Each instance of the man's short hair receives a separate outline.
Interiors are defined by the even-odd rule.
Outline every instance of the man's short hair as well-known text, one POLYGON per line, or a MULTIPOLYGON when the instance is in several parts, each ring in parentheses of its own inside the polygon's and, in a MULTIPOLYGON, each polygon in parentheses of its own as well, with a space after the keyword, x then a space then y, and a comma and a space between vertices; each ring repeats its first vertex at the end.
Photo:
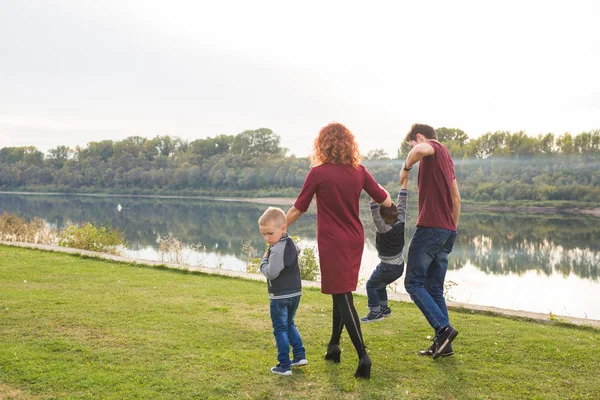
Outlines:
POLYGON ((287 223, 286 215, 284 211, 280 208, 276 207, 268 207, 262 215, 258 220, 258 224, 262 226, 266 225, 270 223, 274 223, 281 227, 287 223))
POLYGON ((379 211, 381 216, 386 224, 390 225, 394 223, 396 220, 398 216, 398 212, 396 204, 392 202, 391 206, 390 207, 386 207, 382 205, 380 205, 380 209, 379 211))
POLYGON ((433 127, 424 124, 420 124, 414 123, 410 130, 407 134, 405 138, 405 142, 415 141, 417 140, 416 135, 421 134, 428 139, 432 139, 437 140, 437 135, 433 127))

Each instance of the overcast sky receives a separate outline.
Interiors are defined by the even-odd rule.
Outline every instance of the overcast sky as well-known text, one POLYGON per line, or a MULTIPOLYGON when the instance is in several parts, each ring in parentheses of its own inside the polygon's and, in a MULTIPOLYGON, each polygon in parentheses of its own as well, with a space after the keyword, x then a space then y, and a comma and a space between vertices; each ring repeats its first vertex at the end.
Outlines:
POLYGON ((135 135, 151 138, 163 134, 190 140, 266 127, 281 135, 283 145, 299 156, 306 156, 320 127, 334 120, 344 123, 357 135, 362 153, 381 147, 393 155, 413 121, 462 129, 471 137, 499 130, 525 130, 528 134, 582 132, 600 128, 600 1, 540 1, 315 1, 53 0, 0 0, 0 147, 31 145, 45 151, 58 145, 85 146, 89 141, 118 140, 135 135))

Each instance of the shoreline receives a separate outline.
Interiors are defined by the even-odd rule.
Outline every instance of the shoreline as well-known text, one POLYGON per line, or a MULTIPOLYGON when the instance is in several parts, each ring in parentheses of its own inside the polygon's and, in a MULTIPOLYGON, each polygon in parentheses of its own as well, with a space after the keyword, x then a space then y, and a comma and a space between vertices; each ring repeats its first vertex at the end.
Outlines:
MULTIPOLYGON (((0 191, 0 195, 45 196, 71 196, 94 197, 120 197, 170 199, 181 199, 214 200, 232 202, 241 202, 282 206, 291 206, 295 203, 295 198, 283 197, 231 197, 209 196, 173 195, 155 195, 133 194, 119 194, 85 193, 39 192, 4 191, 0 191)), ((462 211, 472 211, 517 212, 533 214, 537 213, 552 214, 562 213, 564 214, 587 215, 600 217, 600 208, 584 209, 574 207, 572 208, 562 208, 550 206, 522 206, 471 204, 462 204, 462 211)))
POLYGON ((533 214, 537 213, 552 214, 562 213, 569 214, 580 214, 596 216, 600 216, 600 208, 587 209, 573 208, 561 208, 549 206, 511 206, 491 205, 463 204, 460 209, 469 211, 478 210, 504 212, 514 212, 514 211, 533 214))
MULTIPOLYGON (((94 258, 140 266, 158 267, 210 274, 241 278, 242 279, 264 281, 263 275, 217 268, 201 267, 185 264, 177 264, 115 255, 73 248, 68 248, 54 245, 38 244, 33 243, 0 241, 0 245, 4 246, 24 248, 42 251, 62 253, 94 258)), ((578 326, 600 329, 600 320, 568 316, 540 313, 521 310, 504 309, 490 306, 480 305, 451 301, 447 301, 448 307, 454 310, 475 313, 485 313, 508 318, 522 318, 537 321, 541 323, 566 323, 578 326)), ((404 294, 392 292, 387 295, 394 301, 411 302, 410 296, 404 294)), ((303 287, 308 287, 320 289, 320 283, 312 281, 302 281, 303 287)), ((366 296, 366 288, 358 288, 355 293, 366 296)))

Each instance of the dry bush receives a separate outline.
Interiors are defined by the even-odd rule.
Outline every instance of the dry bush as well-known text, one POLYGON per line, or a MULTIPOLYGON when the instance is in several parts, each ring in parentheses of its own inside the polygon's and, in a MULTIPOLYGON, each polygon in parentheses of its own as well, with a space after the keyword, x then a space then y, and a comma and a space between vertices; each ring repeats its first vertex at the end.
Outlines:
POLYGON ((36 217, 29 222, 5 211, 4 213, 0 218, 0 240, 11 242, 22 242, 48 244, 55 244, 58 240, 58 233, 54 230, 49 228, 44 221, 36 217))

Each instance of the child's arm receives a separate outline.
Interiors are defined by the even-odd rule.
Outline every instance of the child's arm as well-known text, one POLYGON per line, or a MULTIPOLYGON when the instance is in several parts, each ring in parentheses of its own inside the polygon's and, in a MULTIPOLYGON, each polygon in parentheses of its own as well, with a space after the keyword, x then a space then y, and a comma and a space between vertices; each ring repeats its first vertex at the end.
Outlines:
POLYGON ((276 279, 284 268, 284 256, 285 242, 279 242, 272 246, 271 246, 268 252, 268 257, 263 257, 260 266, 260 271, 267 279, 271 280, 276 279))
POLYGON ((400 222, 405 223, 406 217, 407 200, 408 194, 407 189, 406 189, 404 184, 398 195, 397 202, 398 218, 400 222))
POLYGON ((371 201, 370 204, 370 209, 373 221, 378 232, 383 233, 387 232, 392 229, 391 226, 387 225, 384 221, 380 214, 380 207, 378 203, 371 201))
POLYGON ((401 177, 400 184, 401 182, 401 189, 398 195, 397 202, 396 202, 398 214, 398 218, 401 222, 405 222, 406 218, 407 198, 408 193, 407 192, 408 180, 408 176, 403 176, 405 177, 401 177))

